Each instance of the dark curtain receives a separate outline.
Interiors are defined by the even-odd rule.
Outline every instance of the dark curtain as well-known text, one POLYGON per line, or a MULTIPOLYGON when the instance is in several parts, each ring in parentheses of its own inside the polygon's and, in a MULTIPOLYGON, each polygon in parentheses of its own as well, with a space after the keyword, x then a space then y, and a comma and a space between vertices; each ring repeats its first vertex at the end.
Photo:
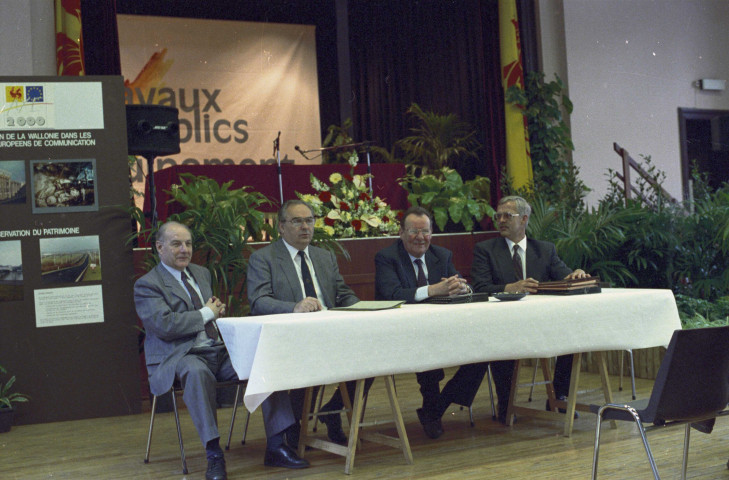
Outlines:
POLYGON ((81 0, 82 33, 84 41, 84 55, 86 75, 121 75, 120 55, 116 17, 116 0, 81 0))
POLYGON ((503 108, 503 93, 501 87, 497 0, 422 0, 395 2, 388 0, 351 0, 349 5, 350 25, 350 44, 352 71, 354 139, 369 140, 390 150, 394 141, 409 134, 410 125, 405 112, 413 101, 425 109, 441 114, 454 113, 475 128, 484 147, 478 162, 464 166, 461 172, 467 179, 478 173, 492 179, 492 200, 497 198, 500 169, 505 155, 503 108))

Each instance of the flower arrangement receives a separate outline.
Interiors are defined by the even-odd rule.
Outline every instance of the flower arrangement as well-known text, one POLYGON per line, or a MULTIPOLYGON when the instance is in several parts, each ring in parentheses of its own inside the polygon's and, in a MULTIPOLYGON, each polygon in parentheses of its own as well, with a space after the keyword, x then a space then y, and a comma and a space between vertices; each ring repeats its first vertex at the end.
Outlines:
POLYGON ((324 238, 351 238, 396 235, 399 229, 397 215, 384 200, 377 196, 373 199, 367 186, 367 182, 371 175, 354 175, 354 167, 359 160, 355 151, 351 153, 348 162, 352 167, 349 174, 332 173, 329 177, 329 183, 323 182, 310 173, 310 182, 316 194, 301 194, 297 192, 298 197, 312 206, 316 217, 315 229, 323 233, 324 238))

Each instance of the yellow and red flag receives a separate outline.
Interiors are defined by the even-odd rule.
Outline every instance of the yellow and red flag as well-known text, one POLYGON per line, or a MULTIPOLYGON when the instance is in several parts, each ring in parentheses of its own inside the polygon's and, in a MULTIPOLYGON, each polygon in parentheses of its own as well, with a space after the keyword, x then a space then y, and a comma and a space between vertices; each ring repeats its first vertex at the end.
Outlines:
POLYGON ((83 51, 83 45, 80 0, 55 0, 56 49, 57 74, 69 76, 81 76, 85 74, 83 51))
MULTIPOLYGON (((518 107, 506 101, 505 108, 506 155, 507 172, 512 181, 512 187, 517 189, 530 186, 533 181, 533 175, 529 145, 527 121, 518 107)), ((524 76, 521 55, 521 49, 517 15, 516 0, 498 0, 499 13, 500 45, 502 76, 502 81, 504 92, 509 87, 515 85, 524 88, 524 76)))

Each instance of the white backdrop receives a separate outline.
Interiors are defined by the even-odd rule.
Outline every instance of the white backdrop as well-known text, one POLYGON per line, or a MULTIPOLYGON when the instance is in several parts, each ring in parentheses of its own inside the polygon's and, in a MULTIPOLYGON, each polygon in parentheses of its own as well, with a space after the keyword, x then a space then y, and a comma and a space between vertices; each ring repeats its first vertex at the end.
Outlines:
MULTIPOLYGON (((125 80, 126 104, 152 103, 179 108, 180 120, 181 154, 157 159, 155 170, 178 164, 261 164, 274 162, 273 143, 280 131, 280 149, 282 161, 304 160, 293 148, 298 144, 303 150, 321 146, 321 137, 314 26, 128 15, 118 15, 118 23, 122 70, 125 80)), ((135 188, 142 191, 144 178, 140 172, 133 172, 135 188)))

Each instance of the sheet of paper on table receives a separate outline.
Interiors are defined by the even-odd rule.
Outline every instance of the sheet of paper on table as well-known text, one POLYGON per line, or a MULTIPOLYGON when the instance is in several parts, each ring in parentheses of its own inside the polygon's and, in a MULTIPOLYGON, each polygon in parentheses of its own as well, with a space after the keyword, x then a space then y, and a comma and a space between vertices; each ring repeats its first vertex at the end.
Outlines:
POLYGON ((334 307, 329 310, 369 311, 382 310, 397 308, 405 302, 404 300, 387 300, 383 301, 360 301, 350 306, 344 307, 334 307))

